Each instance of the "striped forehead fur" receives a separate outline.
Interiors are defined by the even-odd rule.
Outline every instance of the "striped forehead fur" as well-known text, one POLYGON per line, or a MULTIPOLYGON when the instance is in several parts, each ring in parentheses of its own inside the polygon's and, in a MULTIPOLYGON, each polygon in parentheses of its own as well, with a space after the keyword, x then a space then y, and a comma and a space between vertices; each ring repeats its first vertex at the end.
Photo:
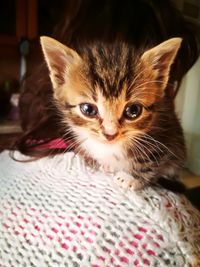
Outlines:
POLYGON ((138 58, 138 54, 135 50, 133 46, 128 45, 123 42, 118 41, 111 44, 108 43, 105 47, 105 44, 100 43, 96 43, 85 47, 85 49, 81 53, 85 63, 87 61, 86 71, 88 78, 93 86, 94 89, 97 85, 101 90, 103 95, 107 98, 118 97, 123 89, 125 84, 129 87, 134 77, 134 67, 136 64, 138 58))

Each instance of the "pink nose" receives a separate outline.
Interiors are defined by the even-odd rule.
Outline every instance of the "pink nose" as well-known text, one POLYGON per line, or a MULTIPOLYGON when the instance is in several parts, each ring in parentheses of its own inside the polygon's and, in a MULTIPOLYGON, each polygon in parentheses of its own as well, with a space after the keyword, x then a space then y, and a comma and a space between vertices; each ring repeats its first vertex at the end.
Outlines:
POLYGON ((110 135, 112 134, 108 134, 104 133, 103 134, 106 138, 106 139, 110 141, 116 138, 118 134, 118 131, 117 133, 110 135))

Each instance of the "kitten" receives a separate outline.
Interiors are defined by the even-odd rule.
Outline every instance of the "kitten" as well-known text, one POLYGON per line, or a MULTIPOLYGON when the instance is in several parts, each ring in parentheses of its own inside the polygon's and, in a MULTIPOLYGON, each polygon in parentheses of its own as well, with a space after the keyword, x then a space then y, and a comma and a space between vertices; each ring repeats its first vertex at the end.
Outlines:
POLYGON ((85 158, 86 162, 92 161, 105 169, 116 173, 116 181, 121 187, 132 190, 139 189, 147 185, 161 183, 166 180, 175 181, 184 162, 185 156, 185 149, 182 131, 178 120, 175 114, 173 101, 167 92, 169 73, 181 44, 182 38, 172 38, 152 48, 139 52, 131 45, 120 41, 104 44, 99 42, 84 44, 77 52, 48 37, 41 37, 42 49, 50 72, 50 76, 54 91, 54 96, 59 111, 62 115, 62 121, 66 128, 66 137, 70 132, 73 139, 72 146, 76 146, 76 150, 85 158))

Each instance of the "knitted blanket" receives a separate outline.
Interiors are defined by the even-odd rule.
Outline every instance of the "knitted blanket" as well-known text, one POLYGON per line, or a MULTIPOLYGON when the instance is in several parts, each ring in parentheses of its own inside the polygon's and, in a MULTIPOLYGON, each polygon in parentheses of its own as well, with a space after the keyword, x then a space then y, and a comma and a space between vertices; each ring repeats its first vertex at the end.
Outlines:
MULTIPOLYGON (((15 161, 10 158, 7 150, 0 154, 0 267, 62 267, 66 266, 73 267, 126 267, 131 266, 144 267, 148 266, 167 267, 195 267, 200 266, 200 214, 183 195, 175 194, 164 189, 154 188, 147 188, 141 191, 131 192, 120 189, 113 181, 113 175, 95 171, 84 165, 81 159, 72 152, 31 162, 24 163, 15 161)), ((19 159, 26 158, 17 152, 15 156, 19 159)))

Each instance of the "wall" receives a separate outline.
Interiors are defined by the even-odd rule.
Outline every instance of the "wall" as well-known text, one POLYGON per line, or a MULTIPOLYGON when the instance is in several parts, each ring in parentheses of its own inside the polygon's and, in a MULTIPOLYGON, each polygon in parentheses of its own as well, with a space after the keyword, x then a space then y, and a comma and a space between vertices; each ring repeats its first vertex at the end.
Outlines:
POLYGON ((187 74, 184 78, 178 95, 176 100, 177 112, 179 116, 184 130, 186 141, 187 148, 188 152, 188 158, 187 165, 190 170, 195 174, 200 175, 200 57, 195 64, 187 74))

